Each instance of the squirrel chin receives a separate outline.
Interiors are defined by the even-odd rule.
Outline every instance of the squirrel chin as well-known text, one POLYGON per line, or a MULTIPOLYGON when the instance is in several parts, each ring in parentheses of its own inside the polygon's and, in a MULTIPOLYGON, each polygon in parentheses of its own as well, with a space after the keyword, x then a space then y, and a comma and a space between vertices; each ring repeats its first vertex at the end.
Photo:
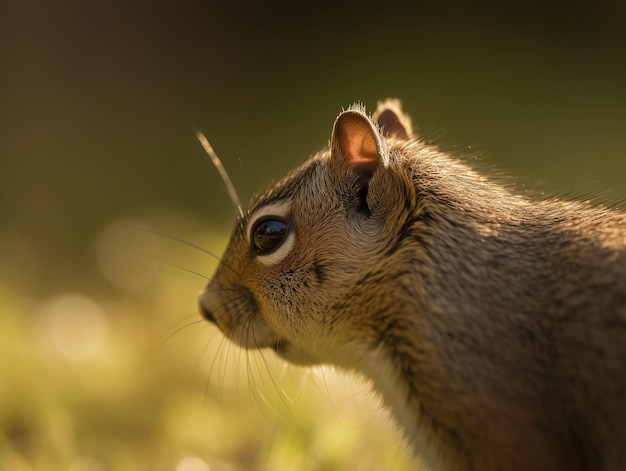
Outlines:
POLYGON ((282 340, 275 343, 272 347, 273 351, 284 360, 292 364, 303 366, 313 366, 320 363, 309 355, 293 347, 291 343, 285 340, 282 340))

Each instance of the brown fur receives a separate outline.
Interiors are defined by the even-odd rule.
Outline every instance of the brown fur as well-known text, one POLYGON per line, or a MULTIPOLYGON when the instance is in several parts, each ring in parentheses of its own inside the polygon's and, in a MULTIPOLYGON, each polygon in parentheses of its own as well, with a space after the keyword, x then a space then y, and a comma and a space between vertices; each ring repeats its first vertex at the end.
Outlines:
POLYGON ((338 117, 329 148, 314 156, 262 195, 240 220, 214 278, 200 296, 201 311, 231 339, 246 348, 272 348, 291 363, 330 364, 357 371, 370 378, 394 414, 416 452, 436 469, 489 471, 554 470, 626 470, 626 215, 619 211, 577 202, 529 200, 477 173, 462 162, 423 144, 414 134, 397 100, 382 102, 371 120, 361 106, 353 106, 338 117), (285 220, 288 227, 283 249, 264 256, 253 249, 250 233, 262 218, 285 220))

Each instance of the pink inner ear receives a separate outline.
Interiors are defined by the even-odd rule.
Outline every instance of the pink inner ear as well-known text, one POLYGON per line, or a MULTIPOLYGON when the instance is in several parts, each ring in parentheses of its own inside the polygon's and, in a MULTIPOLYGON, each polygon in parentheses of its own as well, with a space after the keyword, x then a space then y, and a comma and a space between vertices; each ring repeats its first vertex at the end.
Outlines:
POLYGON ((408 139, 410 133, 397 115, 390 109, 386 109, 380 113, 377 119, 377 123, 380 125, 383 130, 383 132, 393 137, 401 139, 408 139))
POLYGON ((344 157, 348 165, 356 168, 360 171, 366 170, 373 171, 378 164, 379 158, 379 151, 375 131, 364 116, 356 114, 345 114, 341 116, 337 126, 338 134, 338 142, 344 157))

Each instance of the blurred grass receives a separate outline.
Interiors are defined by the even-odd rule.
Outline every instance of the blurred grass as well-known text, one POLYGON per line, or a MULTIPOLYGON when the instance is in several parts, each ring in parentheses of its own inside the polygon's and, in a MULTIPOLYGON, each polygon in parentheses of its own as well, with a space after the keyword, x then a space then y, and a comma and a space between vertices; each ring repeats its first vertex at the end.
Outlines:
POLYGON ((269 354, 248 354, 229 344, 196 314, 196 296, 216 261, 170 239, 128 228, 147 228, 221 252, 231 229, 233 211, 220 180, 194 137, 193 127, 203 130, 229 170, 245 204, 248 198, 326 143, 339 109, 361 99, 371 111, 377 100, 393 95, 402 99, 421 135, 460 155, 480 156, 479 165, 503 170, 524 188, 544 194, 591 194, 614 203, 626 199, 626 118, 626 10, 624 2, 479 2, 462 0, 391 5, 375 2, 318 2, 298 5, 288 2, 153 2, 149 3, 5 0, 0 9, 0 470, 45 470, 396 470, 411 469, 404 444, 362 381, 332 371, 289 368, 269 354))

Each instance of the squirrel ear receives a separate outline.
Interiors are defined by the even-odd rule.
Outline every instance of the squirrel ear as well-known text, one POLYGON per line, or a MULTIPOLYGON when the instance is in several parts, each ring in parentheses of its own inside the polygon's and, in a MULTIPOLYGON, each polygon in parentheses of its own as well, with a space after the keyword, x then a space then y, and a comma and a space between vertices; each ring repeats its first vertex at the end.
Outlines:
POLYGON ((397 99, 387 98, 386 100, 378 102, 377 109, 373 115, 372 119, 379 125, 385 135, 398 139, 406 140, 413 134, 411 118, 402 111, 401 101, 397 99))
POLYGON ((384 150, 384 143, 377 129, 370 119, 359 109, 352 108, 341 113, 335 121, 331 141, 331 152, 333 164, 338 164, 339 168, 344 167, 351 173, 359 174, 359 179, 362 183, 366 183, 380 164, 386 165, 386 154, 384 150))

